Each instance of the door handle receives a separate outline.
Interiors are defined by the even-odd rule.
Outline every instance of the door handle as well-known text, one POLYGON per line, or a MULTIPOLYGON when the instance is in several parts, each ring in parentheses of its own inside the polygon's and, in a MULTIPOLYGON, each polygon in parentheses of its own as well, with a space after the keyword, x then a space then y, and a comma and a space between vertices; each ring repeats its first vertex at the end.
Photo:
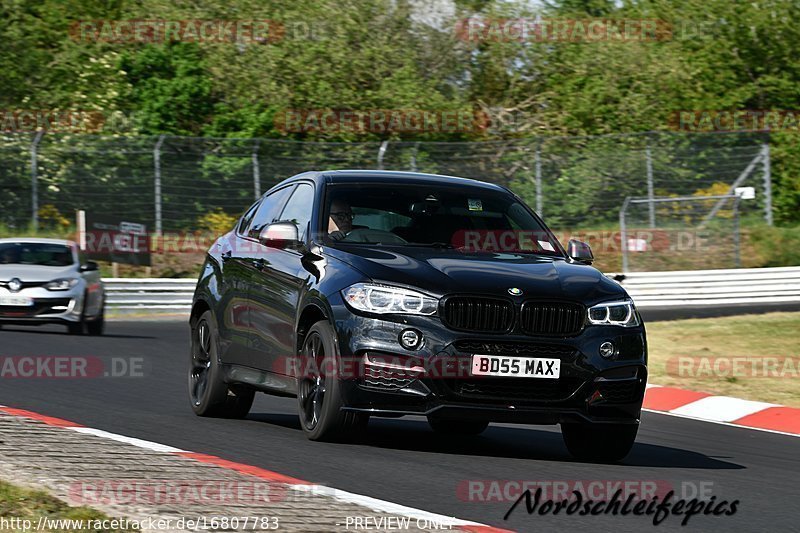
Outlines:
POLYGON ((258 258, 260 259, 255 259, 253 263, 256 269, 261 270, 265 269, 267 267, 267 263, 266 260, 262 259, 258 258))

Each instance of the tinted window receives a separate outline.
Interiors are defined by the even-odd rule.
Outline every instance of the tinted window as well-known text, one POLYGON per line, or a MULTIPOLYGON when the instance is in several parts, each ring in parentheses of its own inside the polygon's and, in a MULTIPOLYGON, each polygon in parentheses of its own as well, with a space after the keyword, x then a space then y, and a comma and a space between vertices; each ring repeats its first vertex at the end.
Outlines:
POLYGON ((274 192, 264 198, 258 208, 247 232, 248 236, 254 238, 258 238, 263 227, 277 220, 280 213, 284 206, 286 200, 294 187, 290 186, 274 192))
POLYGON ((246 235, 250 224, 260 203, 260 201, 254 204, 242 217, 238 227, 238 233, 242 235, 246 235))
POLYGON ((354 218, 359 226, 387 231, 391 231, 395 227, 401 227, 408 226, 411 222, 411 218, 387 210, 356 207, 352 208, 354 218))
POLYGON ((300 184, 297 188, 289 201, 280 217, 281 221, 290 221, 294 223, 298 226, 298 232, 300 240, 304 240, 306 234, 312 211, 314 198, 314 191, 313 187, 307 184, 300 184))
MULTIPOLYGON (((340 245, 366 243, 396 246, 428 246, 457 249, 464 253, 496 253, 503 252, 526 253, 560 256, 559 246, 555 238, 513 195, 501 190, 460 185, 430 184, 421 186, 386 183, 379 184, 333 184, 329 188, 330 205, 336 205, 338 210, 353 212, 352 227, 344 232, 330 232, 331 239, 340 245)), ((329 206, 325 220, 333 214, 329 206)))
POLYGON ((0 245, 0 264, 19 264, 53 266, 68 266, 73 264, 74 260, 71 248, 65 245, 42 243, 5 243, 0 245))

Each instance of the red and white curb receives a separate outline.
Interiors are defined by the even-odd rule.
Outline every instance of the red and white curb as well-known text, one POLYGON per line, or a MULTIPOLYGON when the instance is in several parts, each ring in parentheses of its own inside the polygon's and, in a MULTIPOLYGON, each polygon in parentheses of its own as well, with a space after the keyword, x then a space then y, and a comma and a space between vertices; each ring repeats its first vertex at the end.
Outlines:
POLYGON ((647 384, 643 407, 646 410, 712 422, 796 436, 800 436, 800 409, 768 403, 723 396, 715 396, 707 393, 692 391, 671 387, 647 384))
POLYGON ((22 409, 0 406, 0 413, 36 420, 51 426, 72 430, 84 434, 112 440, 156 452, 177 455, 273 482, 287 484, 290 489, 328 497, 344 502, 361 506, 377 512, 401 516, 434 524, 443 529, 454 529, 474 533, 513 533, 512 531, 430 512, 378 499, 341 490, 331 487, 312 483, 258 467, 230 461, 214 456, 188 451, 162 444, 117 434, 98 429, 87 427, 77 423, 36 413, 22 409))

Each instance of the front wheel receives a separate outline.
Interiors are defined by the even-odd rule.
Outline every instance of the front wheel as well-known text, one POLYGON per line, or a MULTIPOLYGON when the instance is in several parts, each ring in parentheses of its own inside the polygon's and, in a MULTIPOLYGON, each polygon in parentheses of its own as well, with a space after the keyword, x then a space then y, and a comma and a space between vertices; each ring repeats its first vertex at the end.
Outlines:
POLYGON ((218 354, 218 335, 215 321, 211 312, 207 310, 200 318, 192 331, 190 367, 188 381, 190 400, 194 412, 199 416, 234 418, 244 418, 250 410, 254 399, 254 390, 239 386, 229 386, 224 382, 218 354))
POLYGON ((82 335, 84 331, 84 322, 82 316, 79 321, 75 322, 71 322, 67 323, 67 330, 70 335, 82 335))
POLYGON ((368 416, 362 413, 342 411, 344 403, 341 397, 341 384, 337 369, 334 334, 331 327, 326 321, 319 321, 311 327, 304 341, 301 355, 304 360, 303 368, 308 369, 298 385, 298 410, 301 426, 308 439, 318 441, 332 441, 341 440, 355 435, 365 428, 368 422, 368 416))
POLYGON ((638 430, 638 424, 562 424, 562 436, 569 451, 576 459, 597 462, 614 462, 623 459, 630 451, 634 443, 638 430))
POLYGON ((104 309, 101 309, 100 313, 98 317, 91 321, 87 321, 86 324, 87 331, 89 335, 96 336, 102 335, 104 330, 104 309))

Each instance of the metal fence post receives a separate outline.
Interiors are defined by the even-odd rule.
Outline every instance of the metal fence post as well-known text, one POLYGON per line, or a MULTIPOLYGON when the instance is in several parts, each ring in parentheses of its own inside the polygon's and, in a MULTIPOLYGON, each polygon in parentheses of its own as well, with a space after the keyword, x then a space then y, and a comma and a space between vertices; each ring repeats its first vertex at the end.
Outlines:
POLYGON ((160 153, 165 137, 164 133, 159 137, 154 149, 154 200, 155 222, 155 231, 156 235, 161 235, 162 231, 162 205, 161 176, 160 153))
POLYGON ((620 235, 621 240, 622 262, 622 272, 627 273, 629 268, 628 259, 627 238, 626 219, 625 217, 628 206, 632 198, 627 196, 619 213, 620 235))
POLYGON ((383 170, 383 162, 384 156, 388 146, 388 141, 384 140, 380 145, 377 157, 377 167, 379 170, 383 170))
POLYGON ((410 165, 410 169, 413 173, 417 171, 417 156, 420 142, 416 142, 413 147, 411 154, 410 165))
POLYGON ((31 189, 32 223, 32 229, 34 232, 38 231, 38 155, 38 146, 45 131, 41 130, 37 132, 31 145, 31 189))
POLYGON ((768 225, 773 226, 772 200, 771 175, 771 162, 770 147, 768 143, 765 143, 763 147, 763 174, 765 197, 765 219, 768 225))
POLYGON ((741 257, 740 234, 740 222, 739 205, 741 198, 737 195, 733 200, 734 229, 735 264, 735 268, 741 268, 741 257))
POLYGON ((543 199, 542 182, 541 159, 541 143, 539 142, 536 149, 535 156, 535 171, 536 205, 536 212, 541 218, 543 215, 543 199))
POLYGON ((647 184, 648 199, 650 200, 649 205, 649 222, 650 228, 655 228, 655 206, 653 201, 654 195, 653 170, 652 155, 650 143, 648 141, 646 148, 646 162, 647 184))
POLYGON ((253 175, 253 183, 254 189, 255 199, 258 199, 261 195, 260 172, 258 154, 259 142, 257 139, 254 144, 252 155, 253 175))

